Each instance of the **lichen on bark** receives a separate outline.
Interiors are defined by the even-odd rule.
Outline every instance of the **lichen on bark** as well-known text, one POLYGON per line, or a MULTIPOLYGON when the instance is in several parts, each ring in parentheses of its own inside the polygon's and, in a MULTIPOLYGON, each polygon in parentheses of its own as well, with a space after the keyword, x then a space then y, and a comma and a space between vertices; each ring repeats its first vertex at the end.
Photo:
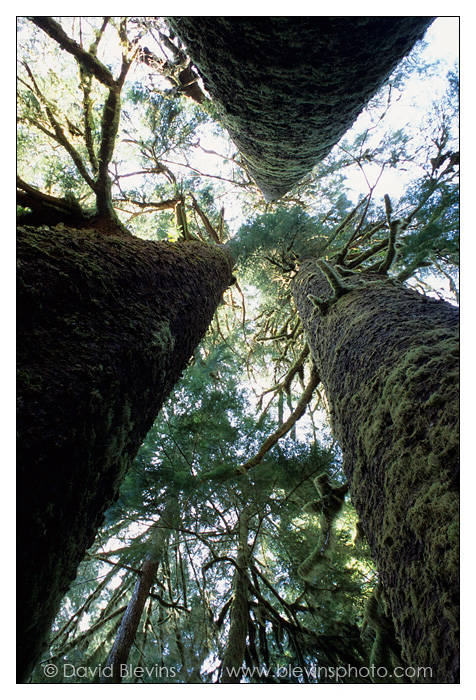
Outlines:
POLYGON ((333 293, 320 267, 315 262, 307 261, 293 281, 293 290, 312 353, 330 404, 333 431, 343 451, 343 465, 352 498, 376 562, 406 663, 413 667, 432 667, 432 682, 458 682, 458 530, 459 512, 458 481, 459 431, 458 310, 447 303, 428 298, 381 274, 367 273, 352 276, 352 289, 323 312, 313 303, 313 296, 326 301, 333 293))
POLYGON ((19 676, 23 679, 39 654, 56 610, 73 577, 87 547, 91 545, 106 508, 115 496, 126 471, 157 414, 162 403, 182 373, 196 345, 204 335, 225 289, 232 283, 232 259, 220 246, 190 241, 172 244, 140 240, 119 231, 113 236, 94 229, 71 229, 61 225, 54 228, 18 228, 18 556, 19 676))

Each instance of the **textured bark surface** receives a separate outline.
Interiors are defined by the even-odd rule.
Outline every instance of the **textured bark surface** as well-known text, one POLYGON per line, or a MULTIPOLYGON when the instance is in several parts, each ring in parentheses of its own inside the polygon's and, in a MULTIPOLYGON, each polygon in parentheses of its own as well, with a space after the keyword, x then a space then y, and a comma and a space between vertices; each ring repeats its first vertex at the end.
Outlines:
POLYGON ((196 345, 204 335, 225 289, 232 283, 232 261, 220 246, 191 242, 173 244, 142 241, 131 236, 106 235, 96 230, 73 230, 60 225, 52 229, 24 227, 18 230, 18 528, 18 679, 24 679, 41 652, 50 624, 85 552, 92 543, 103 514, 115 496, 124 475, 164 401, 184 369, 196 345))
POLYGON ((278 199, 324 158, 353 123, 367 102, 377 91, 399 62, 422 36, 434 17, 200 17, 169 17, 168 21, 186 45, 223 120, 224 125, 243 156, 249 172, 267 200, 278 199))
POLYGON ((432 683, 458 683, 458 604, 459 600, 458 523, 458 419, 459 415, 458 376, 458 310, 446 303, 429 299, 383 276, 370 273, 351 277, 348 283, 355 286, 322 314, 310 294, 323 300, 332 296, 328 281, 315 262, 307 261, 293 281, 293 293, 308 337, 312 355, 325 388, 330 406, 334 433, 342 449, 344 470, 349 482, 351 495, 376 562, 405 661, 412 667, 432 667, 432 683))

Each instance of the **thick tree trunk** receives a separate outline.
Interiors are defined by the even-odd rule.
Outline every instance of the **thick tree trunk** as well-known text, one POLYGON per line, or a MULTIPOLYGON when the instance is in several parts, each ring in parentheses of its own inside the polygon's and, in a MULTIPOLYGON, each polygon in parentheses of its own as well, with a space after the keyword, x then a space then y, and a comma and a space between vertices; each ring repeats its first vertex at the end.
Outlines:
POLYGON ((240 682, 242 666, 246 648, 246 641, 248 630, 248 613, 250 548, 248 544, 249 523, 250 515, 249 509, 245 508, 240 518, 239 527, 239 533, 238 552, 236 562, 236 569, 234 577, 233 600, 230 612, 230 627, 223 657, 220 679, 220 683, 231 684, 236 684, 240 682))
POLYGON ((324 302, 333 295, 329 283, 316 262, 306 261, 293 281, 293 292, 317 368, 328 397, 334 433, 342 448, 344 470, 349 482, 351 495, 376 562, 405 660, 412 667, 432 667, 432 678, 419 676, 419 682, 458 683, 458 351, 458 310, 447 303, 429 299, 385 276, 369 273, 351 277, 345 284, 354 286, 331 305, 324 302))
POLYGON ((85 552, 92 543, 103 514, 115 496, 124 475, 164 401, 184 369, 196 345, 204 335, 226 287, 232 283, 232 261, 221 247, 197 242, 156 243, 96 229, 75 230, 59 225, 53 229, 24 227, 18 230, 18 437, 18 614, 18 680, 25 680, 43 648, 52 620, 85 552))
POLYGON ((222 117, 222 121, 241 153, 247 169, 266 199, 279 199, 329 153, 400 61, 423 35, 434 18, 417 16, 351 17, 300 16, 288 17, 181 16, 167 18, 170 24, 185 43, 204 80, 205 85, 222 117))

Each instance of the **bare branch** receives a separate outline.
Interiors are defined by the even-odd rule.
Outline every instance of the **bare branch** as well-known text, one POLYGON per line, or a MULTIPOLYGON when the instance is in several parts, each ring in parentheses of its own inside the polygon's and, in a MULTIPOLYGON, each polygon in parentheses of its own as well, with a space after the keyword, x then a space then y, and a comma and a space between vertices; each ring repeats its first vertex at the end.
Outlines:
POLYGON ((361 205, 366 201, 369 196, 370 195, 366 195, 335 229, 324 244, 324 245, 319 248, 316 254, 317 257, 322 257, 323 253, 328 249, 330 245, 335 239, 340 232, 352 221, 361 205))
POLYGON ((190 195, 192 202, 193 209, 197 212, 201 219, 204 224, 207 231, 216 244, 220 244, 220 240, 216 232, 205 213, 201 209, 193 195, 190 192, 190 195))
MULTIPOLYGON (((45 194, 36 188, 30 185, 17 176, 17 202, 19 205, 30 209, 37 214, 45 215, 52 224, 54 219, 62 220, 66 217, 72 217, 75 221, 85 218, 81 210, 79 203, 73 199, 60 198, 45 194)), ((30 217, 30 214, 25 214, 24 217, 30 217)))
POLYGON ((308 384, 293 412, 285 422, 271 435, 267 438, 255 456, 254 456, 237 469, 237 473, 246 474, 249 469, 260 464, 265 455, 278 441, 282 437, 288 433, 299 419, 304 415, 306 408, 310 401, 313 393, 320 381, 317 371, 313 366, 308 384))
POLYGON ((368 250, 354 258, 345 265, 350 268, 355 268, 361 263, 368 259, 382 250, 388 246, 388 240, 386 239, 377 243, 368 250))
POLYGON ((115 199, 116 202, 123 203, 129 203, 144 209, 159 211, 170 209, 175 209, 175 207, 180 200, 178 197, 157 202, 151 201, 146 202, 133 199, 125 197, 119 199, 115 199))

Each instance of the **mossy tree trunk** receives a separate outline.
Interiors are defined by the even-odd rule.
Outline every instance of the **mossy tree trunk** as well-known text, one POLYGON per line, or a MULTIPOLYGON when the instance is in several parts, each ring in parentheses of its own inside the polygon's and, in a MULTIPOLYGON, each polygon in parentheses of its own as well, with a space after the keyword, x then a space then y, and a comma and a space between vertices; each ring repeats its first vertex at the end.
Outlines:
POLYGON ((327 278, 315 262, 307 261, 293 280, 293 292, 319 374, 325 388, 331 411, 333 431, 342 449, 344 470, 350 486, 351 495, 373 554, 406 663, 413 667, 432 667, 432 677, 426 676, 426 682, 453 683, 458 681, 458 309, 444 302, 430 299, 381 274, 367 273, 353 276, 344 282, 347 288, 337 300, 327 278))
POLYGON ((192 353, 206 331, 225 289, 232 283, 232 261, 222 247, 190 241, 173 244, 142 241, 113 228, 71 229, 61 224, 54 228, 22 227, 18 231, 18 541, 18 680, 25 680, 44 646, 50 625, 86 551, 92 543, 104 513, 116 495, 124 475, 168 394, 182 373, 192 353))
POLYGON ((434 18, 421 16, 351 17, 298 16, 290 17, 182 16, 168 18, 168 22, 185 44, 200 73, 226 128, 240 151, 247 170, 267 200, 279 199, 304 177, 311 169, 329 153, 397 65, 423 35, 434 18))

